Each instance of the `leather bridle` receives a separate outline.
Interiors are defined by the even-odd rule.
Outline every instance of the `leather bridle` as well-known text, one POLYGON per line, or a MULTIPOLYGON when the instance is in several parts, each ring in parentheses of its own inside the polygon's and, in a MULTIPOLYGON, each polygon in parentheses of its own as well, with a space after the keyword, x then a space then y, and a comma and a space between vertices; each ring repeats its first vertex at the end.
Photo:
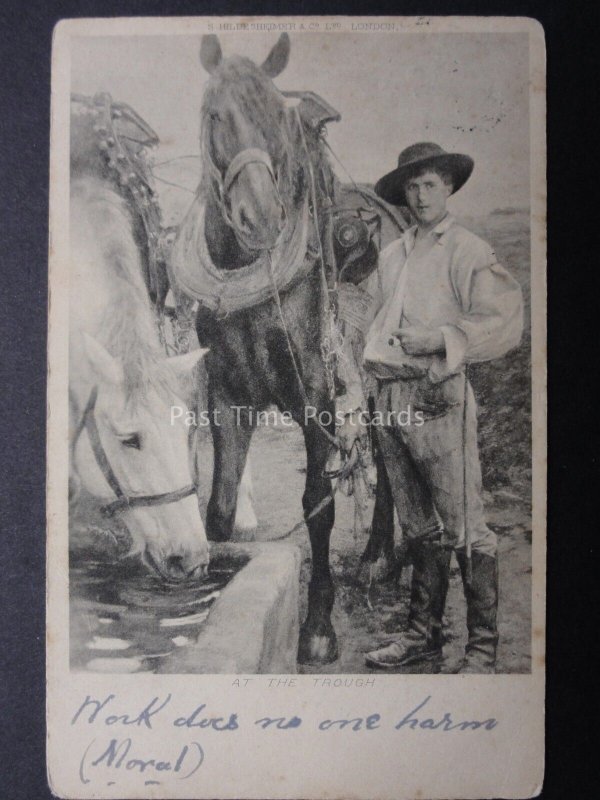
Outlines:
POLYGON ((216 188, 216 197, 224 220, 229 227, 236 228, 229 211, 228 194, 233 184, 242 171, 249 165, 255 163, 261 164, 266 168, 271 179, 278 198, 283 205, 279 191, 278 182, 270 155, 264 150, 257 148, 247 148, 237 153, 228 166, 223 176, 207 151, 207 158, 212 168, 213 178, 216 188))
MULTIPOLYGON (((139 494, 129 495, 125 492, 109 461, 106 451, 102 443, 95 416, 95 409, 98 393, 98 387, 94 386, 91 392, 81 420, 78 426, 73 442, 73 450, 83 430, 87 432, 96 462, 108 484, 116 496, 115 500, 101 506, 100 511, 103 516, 111 517, 118 513, 137 507, 145 507, 161 505, 177 502, 197 492, 197 481, 180 489, 164 493, 148 495, 139 494)), ((190 427, 190 437, 194 428, 190 427)))
POLYGON ((226 196, 234 181, 246 166, 252 163, 259 163, 264 165, 267 169, 275 186, 276 184, 276 179, 270 156, 267 152, 258 148, 248 148, 241 151, 233 158, 228 167, 222 181, 222 195, 226 196))

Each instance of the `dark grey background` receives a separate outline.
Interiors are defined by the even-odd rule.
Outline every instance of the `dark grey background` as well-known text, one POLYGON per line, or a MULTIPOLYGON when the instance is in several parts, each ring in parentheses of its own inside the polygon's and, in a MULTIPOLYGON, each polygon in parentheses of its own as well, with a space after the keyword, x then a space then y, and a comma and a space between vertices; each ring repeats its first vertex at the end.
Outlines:
POLYGON ((592 514, 592 503, 600 490, 594 468, 597 458, 593 424, 599 415, 594 387, 598 361, 597 264, 598 161, 592 119, 597 102, 599 12, 594 4, 540 1, 520 2, 332 2, 170 2, 166 0, 88 0, 65 2, 2 0, 0 7, 0 303, 0 372, 2 437, 0 441, 0 637, 0 800, 34 800, 50 797, 45 775, 44 669, 45 605, 45 405, 50 55, 52 28, 59 19, 73 17, 226 14, 476 14, 536 17, 545 27, 548 47, 549 153, 549 382, 550 400, 549 469, 548 720, 545 798, 585 798, 597 795, 597 755, 592 749, 598 716, 592 694, 585 691, 585 679, 591 677, 598 645, 597 603, 599 576, 594 567, 598 521, 592 514))

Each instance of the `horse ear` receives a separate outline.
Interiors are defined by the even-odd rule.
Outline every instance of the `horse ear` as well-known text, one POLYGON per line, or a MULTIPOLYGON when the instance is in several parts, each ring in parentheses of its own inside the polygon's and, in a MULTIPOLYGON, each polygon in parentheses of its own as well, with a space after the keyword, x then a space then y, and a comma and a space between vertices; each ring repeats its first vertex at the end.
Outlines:
POLYGON ((84 331, 83 336, 85 351, 88 358, 89 362, 97 376, 112 384, 119 384, 123 382, 124 378, 124 372, 121 363, 108 352, 98 341, 84 331))
POLYGON ((209 350, 205 348, 199 348, 182 355, 170 357, 161 363, 166 365, 170 377, 174 379, 173 391, 190 406, 198 391, 198 382, 196 372, 196 367, 209 350))
POLYGON ((285 68, 288 62, 290 51, 290 42, 289 35, 284 32, 280 36, 277 42, 272 49, 268 57, 261 66, 264 73, 271 78, 277 77, 285 68))
POLYGON ((217 36, 213 34, 202 35, 200 51, 200 61, 203 67, 208 73, 212 73, 222 60, 222 50, 217 36))

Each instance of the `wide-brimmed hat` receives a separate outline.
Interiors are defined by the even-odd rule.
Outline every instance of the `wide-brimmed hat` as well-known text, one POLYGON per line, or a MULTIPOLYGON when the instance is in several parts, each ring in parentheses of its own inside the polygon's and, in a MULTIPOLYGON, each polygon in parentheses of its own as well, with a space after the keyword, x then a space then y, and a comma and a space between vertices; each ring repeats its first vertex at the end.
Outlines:
POLYGON ((448 172, 452 175, 453 187, 453 193, 459 190, 469 178, 473 170, 474 162, 470 156, 463 154, 445 152, 441 146, 430 142, 420 142, 404 149, 399 155, 397 168, 383 176, 376 184, 374 188, 376 194, 386 201, 394 205, 406 205, 404 186, 405 182, 420 169, 434 164, 441 169, 448 172))

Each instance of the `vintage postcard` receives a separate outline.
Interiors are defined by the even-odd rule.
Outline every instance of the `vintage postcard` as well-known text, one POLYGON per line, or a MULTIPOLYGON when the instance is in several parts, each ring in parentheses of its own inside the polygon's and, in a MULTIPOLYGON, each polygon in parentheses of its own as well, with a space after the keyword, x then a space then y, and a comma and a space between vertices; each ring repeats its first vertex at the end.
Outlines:
POLYGON ((200 17, 64 20, 54 32, 52 87, 48 440, 47 754, 50 789, 62 798, 353 798, 393 800, 535 796, 542 788, 544 764, 546 366, 545 361, 545 47, 542 26, 525 18, 200 17))

